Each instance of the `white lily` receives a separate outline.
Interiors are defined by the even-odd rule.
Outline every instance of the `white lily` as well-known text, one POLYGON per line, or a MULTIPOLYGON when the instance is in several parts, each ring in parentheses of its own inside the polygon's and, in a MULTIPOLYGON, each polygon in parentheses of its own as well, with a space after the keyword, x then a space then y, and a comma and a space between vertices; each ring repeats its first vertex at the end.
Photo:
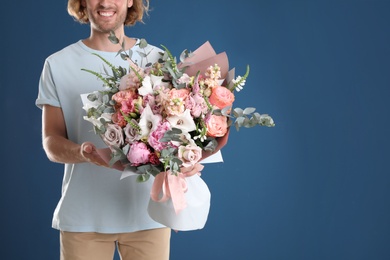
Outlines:
POLYGON ((150 133, 151 132, 155 130, 162 119, 161 115, 155 115, 151 109, 149 105, 147 105, 144 109, 141 115, 139 123, 139 126, 141 130, 141 133, 142 137, 147 137, 150 133))
POLYGON ((180 129, 184 132, 190 132, 196 130, 196 126, 194 121, 192 117, 189 109, 187 109, 181 114, 167 117, 167 119, 170 123, 172 127, 172 128, 176 128, 180 129))
POLYGON ((142 82, 142 88, 141 86, 138 90, 138 92, 141 96, 145 96, 149 94, 153 94, 153 90, 154 86, 166 86, 169 84, 166 82, 162 82, 163 76, 162 76, 149 75, 145 76, 142 82))
POLYGON ((153 90, 151 78, 148 74, 148 76, 145 76, 142 82, 142 87, 138 88, 138 92, 141 96, 145 96, 153 93, 153 90))

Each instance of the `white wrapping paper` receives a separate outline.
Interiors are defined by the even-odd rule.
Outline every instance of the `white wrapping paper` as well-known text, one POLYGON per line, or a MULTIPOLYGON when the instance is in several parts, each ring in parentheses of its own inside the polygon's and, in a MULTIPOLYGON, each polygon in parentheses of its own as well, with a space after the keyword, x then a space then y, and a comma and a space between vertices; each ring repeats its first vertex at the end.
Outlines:
POLYGON ((170 199, 165 202, 156 202, 150 199, 148 206, 148 212, 151 218, 157 222, 158 222, 177 231, 188 231, 201 229, 204 227, 208 217, 210 206, 211 194, 207 185, 199 175, 196 174, 186 178, 188 189, 185 195, 187 207, 177 214, 175 212, 172 204, 172 200, 170 199))

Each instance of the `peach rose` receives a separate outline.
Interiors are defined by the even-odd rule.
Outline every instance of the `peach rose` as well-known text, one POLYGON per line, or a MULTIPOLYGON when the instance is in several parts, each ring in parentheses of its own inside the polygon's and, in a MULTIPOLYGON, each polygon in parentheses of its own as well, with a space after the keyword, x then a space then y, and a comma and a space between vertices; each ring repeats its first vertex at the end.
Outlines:
POLYGON ((228 89, 226 87, 220 86, 216 86, 212 88, 212 92, 209 98, 209 102, 213 105, 218 107, 218 108, 222 109, 233 104, 235 98, 233 93, 228 89))
POLYGON ((221 137, 225 135, 227 131, 228 126, 227 125, 227 117, 223 116, 211 115, 209 119, 209 120, 206 121, 207 133, 208 136, 213 137, 221 137))

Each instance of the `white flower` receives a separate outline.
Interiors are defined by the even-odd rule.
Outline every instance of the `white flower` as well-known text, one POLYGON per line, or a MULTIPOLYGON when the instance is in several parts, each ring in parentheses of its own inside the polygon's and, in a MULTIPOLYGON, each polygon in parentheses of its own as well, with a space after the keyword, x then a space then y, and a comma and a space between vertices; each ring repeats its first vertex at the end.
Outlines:
POLYGON ((244 85, 245 85, 246 81, 245 79, 240 76, 239 76, 234 80, 232 80, 232 81, 235 86, 235 90, 238 92, 242 90, 244 85))
POLYGON ((144 109, 141 115, 139 123, 139 126, 141 130, 141 133, 142 137, 147 137, 150 133, 150 132, 155 130, 158 125, 161 121, 162 119, 161 115, 155 115, 151 109, 149 105, 147 105, 144 109))
POLYGON ((184 73, 183 74, 177 81, 178 84, 186 84, 186 86, 191 82, 191 78, 188 74, 184 73))
POLYGON ((191 135, 187 132, 182 132, 182 133, 178 135, 180 141, 176 141, 172 140, 171 142, 173 145, 178 147, 184 144, 186 145, 189 144, 195 145, 195 141, 192 139, 191 135))
POLYGON ((148 76, 145 76, 142 82, 142 88, 141 86, 138 90, 138 92, 141 96, 145 96, 149 94, 153 94, 153 88, 156 86, 166 86, 169 84, 165 82, 161 82, 164 76, 146 75, 148 76))
POLYGON ((142 96, 147 96, 145 95, 151 94, 153 93, 152 82, 150 76, 145 76, 145 77, 142 82, 142 88, 141 86, 138 90, 138 93, 142 96))
POLYGON ((192 117, 189 109, 187 109, 181 114, 168 117, 167 118, 167 119, 170 123, 172 127, 172 128, 176 128, 180 129, 185 132, 190 132, 196 130, 196 126, 194 121, 192 117))
POLYGON ((91 123, 95 126, 99 128, 101 128, 99 127, 103 124, 100 122, 101 121, 93 117, 84 116, 83 119, 91 123))
POLYGON ((81 97, 83 104, 83 105, 82 109, 86 111, 88 114, 89 109, 94 108, 98 108, 102 103, 101 98, 102 100, 101 94, 97 91, 95 91, 89 94, 82 94, 81 97), (94 100, 95 101, 92 101, 87 97, 92 96, 94 100))

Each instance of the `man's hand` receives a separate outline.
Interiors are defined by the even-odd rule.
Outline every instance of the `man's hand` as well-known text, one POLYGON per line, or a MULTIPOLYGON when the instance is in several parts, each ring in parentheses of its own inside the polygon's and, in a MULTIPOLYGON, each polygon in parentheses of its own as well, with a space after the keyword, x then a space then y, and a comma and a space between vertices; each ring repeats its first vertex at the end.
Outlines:
POLYGON ((89 162, 95 164, 99 166, 109 167, 108 162, 105 162, 107 161, 103 159, 97 151, 96 147, 93 143, 89 142, 84 142, 81 146, 80 150, 81 156, 86 160, 84 161, 89 162))

